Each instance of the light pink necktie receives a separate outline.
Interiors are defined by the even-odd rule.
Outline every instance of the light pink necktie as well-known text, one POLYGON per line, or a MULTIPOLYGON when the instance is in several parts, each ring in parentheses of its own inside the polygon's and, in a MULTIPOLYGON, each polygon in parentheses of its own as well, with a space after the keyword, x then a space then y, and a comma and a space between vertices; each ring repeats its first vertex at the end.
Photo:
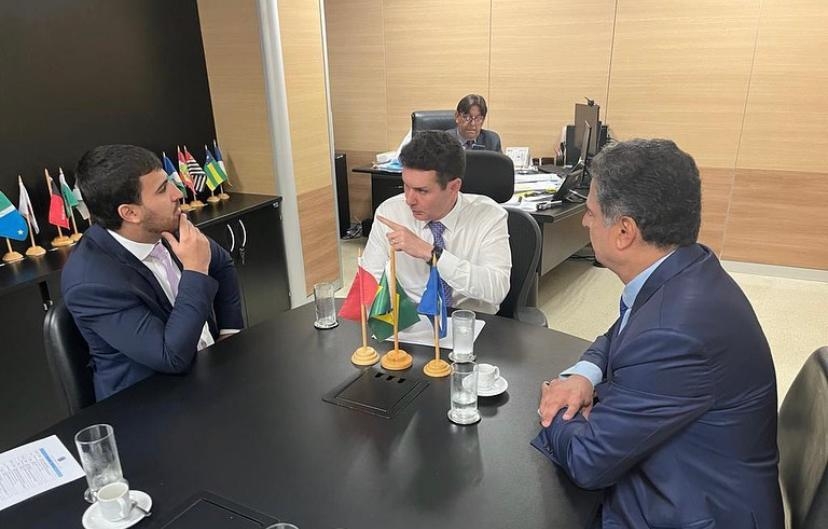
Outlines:
POLYGON ((177 298, 177 295, 180 277, 177 269, 168 250, 159 242, 156 245, 150 253, 153 258, 163 266, 167 279, 171 288, 173 299, 177 298))

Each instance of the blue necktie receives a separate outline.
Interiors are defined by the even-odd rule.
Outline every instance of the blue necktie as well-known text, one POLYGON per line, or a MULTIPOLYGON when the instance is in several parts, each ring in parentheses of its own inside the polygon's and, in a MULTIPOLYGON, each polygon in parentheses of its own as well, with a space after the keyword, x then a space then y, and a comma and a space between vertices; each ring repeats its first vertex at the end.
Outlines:
POLYGON ((629 308, 625 303, 622 296, 620 300, 620 312, 619 325, 619 329, 618 333, 620 334, 621 330, 623 329, 624 323, 624 316, 627 311, 629 308))
MULTIPOLYGON (((434 245, 442 249, 445 249, 445 243, 443 238, 443 234, 445 230, 445 226, 439 221, 431 221, 427 224, 433 235, 434 245)), ((443 292, 443 296, 447 307, 451 305, 451 297, 452 291, 450 286, 441 278, 441 285, 443 292)))

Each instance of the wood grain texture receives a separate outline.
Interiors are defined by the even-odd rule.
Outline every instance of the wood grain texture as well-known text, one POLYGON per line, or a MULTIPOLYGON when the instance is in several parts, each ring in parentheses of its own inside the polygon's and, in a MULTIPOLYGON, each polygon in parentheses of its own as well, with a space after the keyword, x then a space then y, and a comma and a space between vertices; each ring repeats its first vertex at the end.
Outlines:
POLYGON ((386 109, 386 97, 385 42, 382 13, 382 0, 338 0, 325 2, 331 93, 331 99, 336 151, 361 150, 385 151, 388 140, 386 109))
POLYGON ((374 151, 346 151, 348 169, 349 203, 351 219, 360 220, 372 218, 371 177, 369 174, 351 172, 354 167, 369 165, 374 161, 374 151))
POLYGON ((305 270, 306 294, 311 295, 315 283, 336 281, 340 276, 340 263, 338 251, 338 241, 336 229, 336 210, 332 207, 333 199, 333 187, 330 185, 325 188, 318 189, 297 195, 298 209, 302 212, 300 229, 305 270))
POLYGON ((263 73, 257 2, 253 0, 230 2, 219 0, 197 0, 216 130, 232 184, 231 191, 267 194, 277 193, 276 175, 273 163, 271 139, 263 73))
MULTIPOLYGON (((469 0, 462 2, 446 2, 439 0, 425 0, 414 2, 385 0, 383 6, 385 42, 388 132, 387 149, 395 149, 410 127, 412 110, 421 110, 454 108, 462 97, 470 93, 479 93, 488 99, 490 0, 469 0)), ((492 108, 489 116, 495 116, 492 108)))
MULTIPOLYGON (((331 185, 332 175, 325 77, 322 47, 322 29, 318 2, 306 0, 283 0, 278 3, 280 29, 291 136, 293 163, 297 195, 316 189, 321 189, 331 185)), ((300 211, 300 219, 304 213, 300 211)))
POLYGON ((584 102, 584 95, 594 99, 603 107, 607 100, 607 90, 614 10, 614 2, 603 0, 584 0, 575 4, 562 0, 528 0, 516 4, 512 2, 493 2, 491 37, 491 81, 488 100, 490 113, 487 126, 500 134, 504 146, 529 146, 532 156, 551 156, 560 140, 562 126, 573 120, 575 102, 584 102), (589 16, 576 16, 573 10, 580 14, 589 16))
POLYGON ((828 173, 828 158, 824 155, 828 147, 828 136, 825 131, 828 120, 828 100, 825 96, 825 88, 828 83, 828 63, 822 54, 828 46, 828 9, 824 0, 763 0, 760 21, 755 61, 748 99, 738 163, 738 168, 773 169, 828 173))
POLYGON ((615 136, 623 140, 638 137, 663 137, 672 139, 683 149, 695 157, 699 165, 710 167, 734 167, 748 86, 759 10, 759 0, 682 2, 653 0, 618 0, 608 104, 605 115, 615 136))
POLYGON ((828 201, 828 174, 744 169, 737 169, 725 235, 723 258, 731 260, 818 269, 828 269, 828 216, 825 212, 825 205, 828 201))
POLYGON ((702 190, 702 220, 699 238, 699 242, 710 247, 717 255, 721 256, 724 242, 724 235, 728 212, 731 192, 735 173, 735 169, 707 168, 702 167, 700 171, 702 190))

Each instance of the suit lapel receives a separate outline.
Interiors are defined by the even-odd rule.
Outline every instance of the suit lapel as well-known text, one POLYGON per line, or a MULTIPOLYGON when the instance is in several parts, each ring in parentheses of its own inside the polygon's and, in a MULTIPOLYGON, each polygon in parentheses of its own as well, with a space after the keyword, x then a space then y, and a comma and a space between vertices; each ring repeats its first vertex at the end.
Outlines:
POLYGON ((172 310, 172 306, 163 290, 153 274, 146 265, 141 262, 131 253, 119 243, 103 228, 94 223, 86 232, 84 236, 90 238, 99 248, 131 269, 144 279, 155 295, 157 304, 165 311, 163 315, 166 318, 172 310))
POLYGON ((612 337, 607 363, 607 381, 611 382, 613 378, 613 363, 616 351, 620 348, 627 336, 627 331, 630 327, 638 311, 664 284, 689 266, 710 255, 710 250, 699 244, 693 244, 688 246, 680 247, 654 270, 639 292, 632 307, 624 330, 619 334, 617 329, 620 324, 620 318, 611 329, 612 337))

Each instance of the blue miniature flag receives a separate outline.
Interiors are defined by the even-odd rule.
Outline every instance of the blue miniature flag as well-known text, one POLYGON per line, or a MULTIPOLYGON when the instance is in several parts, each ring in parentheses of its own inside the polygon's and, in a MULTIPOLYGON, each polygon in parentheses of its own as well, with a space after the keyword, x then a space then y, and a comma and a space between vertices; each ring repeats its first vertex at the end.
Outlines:
POLYGON ((21 241, 25 240, 28 234, 28 227, 26 222, 22 215, 2 192, 0 192, 0 237, 4 237, 21 241))
POLYGON ((442 282, 436 266, 432 266, 427 285, 417 309, 418 313, 430 316, 433 324, 433 317, 439 314, 440 318, 438 337, 442 338, 447 335, 447 309, 443 293, 442 282))
POLYGON ((162 158, 164 169, 167 174, 169 180, 184 194, 186 189, 184 184, 179 175, 179 174, 171 160, 162 151, 162 158))

